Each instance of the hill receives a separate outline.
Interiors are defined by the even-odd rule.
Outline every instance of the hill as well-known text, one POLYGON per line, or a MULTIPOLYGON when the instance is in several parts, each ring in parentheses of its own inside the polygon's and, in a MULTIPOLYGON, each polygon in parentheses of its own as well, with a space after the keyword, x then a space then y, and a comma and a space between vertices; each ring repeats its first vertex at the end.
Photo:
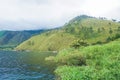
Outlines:
POLYGON ((0 31, 0 47, 2 48, 6 47, 15 46, 26 40, 32 36, 35 35, 39 34, 45 30, 29 30, 27 31, 0 31))
POLYGON ((113 21, 108 20, 103 18, 97 18, 84 15, 80 15, 82 16, 78 16, 71 20, 62 27, 51 31, 46 32, 42 34, 35 36, 32 37, 18 46, 17 45, 16 50, 32 50, 49 51, 58 51, 71 46, 78 46, 79 42, 77 42, 81 40, 83 41, 87 44, 91 45, 98 44, 106 43, 110 41, 112 41, 120 37, 120 23, 113 21))

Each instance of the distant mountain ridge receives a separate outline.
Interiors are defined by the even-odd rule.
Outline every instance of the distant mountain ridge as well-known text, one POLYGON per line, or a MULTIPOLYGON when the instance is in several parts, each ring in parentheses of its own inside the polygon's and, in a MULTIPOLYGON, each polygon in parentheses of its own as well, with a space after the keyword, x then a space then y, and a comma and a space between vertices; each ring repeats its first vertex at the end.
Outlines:
POLYGON ((30 38, 31 36, 39 34, 45 31, 46 30, 25 30, 23 31, 0 31, 0 46, 7 45, 17 45, 26 40, 30 38))

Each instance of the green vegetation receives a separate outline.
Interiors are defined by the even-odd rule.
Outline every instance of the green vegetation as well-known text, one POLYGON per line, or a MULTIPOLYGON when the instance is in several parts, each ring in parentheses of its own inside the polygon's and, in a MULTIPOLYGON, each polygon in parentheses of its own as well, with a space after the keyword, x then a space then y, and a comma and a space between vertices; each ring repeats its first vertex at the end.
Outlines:
POLYGON ((71 45, 71 47, 76 48, 78 48, 83 46, 87 46, 90 45, 86 42, 82 40, 78 40, 74 41, 71 45))
POLYGON ((49 58, 52 58, 53 61, 60 64, 61 66, 56 69, 55 72, 58 77, 56 78, 59 80, 59 79, 62 80, 119 80, 120 78, 120 46, 120 38, 119 40, 111 42, 107 44, 101 45, 97 45, 85 47, 81 47, 80 49, 72 49, 74 48, 65 49, 59 52, 57 56, 55 57, 48 57, 47 60, 52 60, 49 58))
POLYGON ((71 45, 71 41, 72 43, 76 38, 74 36, 67 33, 64 33, 60 31, 59 32, 53 31, 54 32, 50 32, 39 35, 33 37, 21 44, 15 49, 20 50, 29 50, 44 51, 52 51, 61 50, 65 48, 67 48, 71 45), (52 34, 55 33, 57 34, 52 34))
POLYGON ((14 49, 19 50, 23 50, 42 51, 59 51, 59 53, 55 56, 51 56, 46 58, 46 60, 54 62, 58 65, 59 65, 57 69, 55 71, 56 77, 57 75, 57 80, 119 80, 120 78, 120 23, 118 23, 114 21, 107 20, 104 18, 100 18, 100 19, 84 15, 80 16, 79 16, 73 19, 67 23, 62 27, 61 28, 52 30, 39 35, 34 36, 29 39, 21 44, 14 49))
POLYGON ((17 45, 31 37, 33 35, 38 34, 44 31, 45 30, 29 30, 27 31, 0 31, 0 49, 13 49, 13 48, 17 46, 15 45, 17 45))
POLYGON ((52 30, 44 33, 40 35, 34 36, 21 44, 18 46, 17 46, 16 50, 30 50, 47 51, 59 51, 65 48, 69 48, 71 46, 75 47, 80 46, 81 43, 74 43, 74 41, 78 40, 82 40, 86 43, 83 45, 89 45, 102 44, 107 43, 114 40, 119 38, 120 37, 120 33, 119 26, 120 28, 120 23, 114 22, 109 20, 105 20, 92 17, 84 15, 80 16, 79 16, 73 19, 67 23, 62 27, 58 29, 52 30))
POLYGON ((0 31, 0 37, 2 37, 4 35, 5 31, 0 31))

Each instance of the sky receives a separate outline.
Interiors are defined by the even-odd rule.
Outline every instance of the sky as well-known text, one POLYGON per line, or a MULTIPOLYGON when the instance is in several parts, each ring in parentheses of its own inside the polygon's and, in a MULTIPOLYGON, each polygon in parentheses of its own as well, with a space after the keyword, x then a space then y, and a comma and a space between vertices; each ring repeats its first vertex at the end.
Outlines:
POLYGON ((0 0, 0 30, 27 30, 48 28, 52 28, 59 27, 63 25, 70 20, 75 17, 83 14, 96 17, 105 17, 109 19, 115 19, 120 20, 120 0, 0 0))

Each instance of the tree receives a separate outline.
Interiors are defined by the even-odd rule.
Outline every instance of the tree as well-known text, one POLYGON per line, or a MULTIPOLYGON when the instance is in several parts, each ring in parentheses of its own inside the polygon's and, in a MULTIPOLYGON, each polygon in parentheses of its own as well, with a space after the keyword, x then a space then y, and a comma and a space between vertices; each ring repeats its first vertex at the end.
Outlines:
POLYGON ((68 27, 70 28, 66 28, 66 32, 70 33, 74 33, 75 32, 75 28, 73 27, 68 27))
POLYGON ((120 31, 120 25, 117 30, 118 31, 120 31))
POLYGON ((104 27, 100 28, 103 30, 101 31, 105 31, 104 27))
POLYGON ((116 39, 120 38, 120 33, 116 33, 115 35, 115 39, 116 39))
POLYGON ((111 35, 113 32, 111 28, 110 27, 109 34, 111 35))
POLYGON ((106 40, 106 42, 110 42, 112 40, 111 37, 108 37, 106 40))
POLYGON ((88 43, 83 40, 79 40, 81 39, 74 41, 71 46, 72 47, 76 48, 76 49, 82 46, 88 46, 88 43))
POLYGON ((34 42, 32 41, 28 41, 27 44, 30 45, 34 45, 34 42))
POLYGON ((93 33, 94 31, 92 27, 89 28, 90 33, 93 33))
POLYGON ((110 25, 111 25, 111 22, 107 23, 110 25))
POLYGON ((98 31, 99 34, 101 31, 101 29, 99 27, 97 31, 98 31))

